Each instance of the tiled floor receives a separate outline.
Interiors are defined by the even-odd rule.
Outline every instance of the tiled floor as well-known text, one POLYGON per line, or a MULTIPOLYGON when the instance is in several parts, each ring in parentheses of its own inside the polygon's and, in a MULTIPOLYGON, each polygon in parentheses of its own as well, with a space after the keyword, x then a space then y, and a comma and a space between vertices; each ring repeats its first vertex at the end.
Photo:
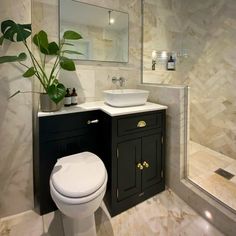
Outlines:
POLYGON ((188 178, 205 190, 224 203, 235 210, 236 210, 236 160, 235 160, 201 145, 190 141, 189 147, 190 147, 189 151, 188 168, 188 178), (215 173, 215 172, 219 167, 235 175, 232 179, 229 180, 215 173))
MULTIPOLYGON (((196 213, 170 190, 167 190, 142 203, 111 219, 104 205, 98 209, 95 216, 98 236, 158 236, 156 235, 165 236, 220 236, 224 235, 221 233, 205 220, 196 213)), ((31 211, 9 218, 0 219, 0 236, 64 236, 63 230, 61 222, 61 217, 59 212, 48 214, 42 217, 31 211)))

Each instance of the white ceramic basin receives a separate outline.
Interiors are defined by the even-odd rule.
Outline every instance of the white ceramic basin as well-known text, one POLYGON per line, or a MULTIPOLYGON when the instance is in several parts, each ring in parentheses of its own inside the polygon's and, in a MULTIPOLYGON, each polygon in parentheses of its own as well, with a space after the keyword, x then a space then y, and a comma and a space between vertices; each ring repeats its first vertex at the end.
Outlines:
POLYGON ((150 92, 145 90, 131 89, 118 89, 116 90, 105 90, 104 93, 104 99, 106 103, 110 105, 115 107, 119 107, 136 106, 145 104, 148 98, 149 93, 150 92))

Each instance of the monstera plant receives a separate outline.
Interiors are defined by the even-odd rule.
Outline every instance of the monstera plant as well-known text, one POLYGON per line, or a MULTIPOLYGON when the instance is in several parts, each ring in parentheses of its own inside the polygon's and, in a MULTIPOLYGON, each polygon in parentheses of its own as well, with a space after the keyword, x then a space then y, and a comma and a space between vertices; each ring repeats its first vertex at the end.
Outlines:
POLYGON ((46 32, 42 30, 35 34, 32 38, 33 43, 37 47, 38 55, 35 55, 28 45, 27 38, 32 34, 31 24, 18 24, 11 20, 6 20, 1 23, 1 31, 0 44, 1 46, 6 39, 12 42, 19 42, 23 43, 28 53, 22 52, 17 55, 0 56, 0 64, 5 63, 9 63, 15 62, 26 68, 26 70, 23 74, 23 77, 30 77, 35 76, 40 82, 44 90, 52 101, 57 104, 63 99, 66 93, 66 90, 64 85, 57 80, 60 69, 63 69, 69 71, 75 71, 75 65, 73 60, 65 56, 71 54, 82 54, 78 52, 71 50, 65 50, 64 47, 66 45, 74 46, 66 40, 78 40, 82 38, 80 34, 74 31, 69 30, 64 32, 63 38, 60 40, 59 44, 55 42, 49 42, 48 37, 46 32), (48 57, 54 57, 53 63, 48 73, 48 67, 46 71, 46 66, 48 61, 48 57), (31 65, 26 64, 27 53, 31 62, 31 65))

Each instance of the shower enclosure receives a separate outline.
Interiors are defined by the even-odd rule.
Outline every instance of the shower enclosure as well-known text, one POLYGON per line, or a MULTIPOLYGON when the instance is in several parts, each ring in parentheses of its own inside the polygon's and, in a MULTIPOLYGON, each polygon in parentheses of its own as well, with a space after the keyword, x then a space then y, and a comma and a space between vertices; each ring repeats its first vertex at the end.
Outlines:
POLYGON ((230 0, 143 0, 143 82, 173 85, 185 85, 189 87, 188 148, 186 167, 186 178, 201 189, 236 213, 236 91, 236 43, 236 0, 230 0), (171 55, 174 59, 176 70, 170 71, 166 69, 166 64, 171 55))

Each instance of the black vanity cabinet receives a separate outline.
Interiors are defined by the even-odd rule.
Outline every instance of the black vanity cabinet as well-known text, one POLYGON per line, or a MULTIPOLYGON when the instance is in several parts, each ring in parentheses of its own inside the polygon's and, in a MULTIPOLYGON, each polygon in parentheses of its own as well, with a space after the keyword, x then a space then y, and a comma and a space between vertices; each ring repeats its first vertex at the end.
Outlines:
POLYGON ((41 215, 52 211, 57 208, 51 198, 50 193, 49 181, 51 172, 58 158, 74 154, 85 151, 89 151, 101 156, 102 154, 100 122, 101 122, 101 111, 91 111, 87 112, 82 112, 59 115, 40 117, 38 119, 38 133, 34 141, 34 187, 35 209, 41 215))
POLYGON ((101 158, 105 165, 108 173, 107 191, 104 200, 111 215, 113 216, 135 205, 161 191, 165 188, 164 174, 165 128, 165 110, 162 110, 125 115, 117 116, 111 116, 100 110, 90 111, 39 117, 34 140, 34 186, 35 208, 38 213, 42 215, 57 209, 50 195, 49 181, 51 172, 58 158, 85 151, 93 152, 101 158))
POLYGON ((113 216, 137 204, 159 192, 163 191, 165 188, 164 174, 165 136, 165 110, 161 110, 162 111, 149 112, 126 115, 116 117, 112 117, 105 115, 104 122, 106 129, 105 150, 103 159, 106 165, 109 175, 107 190, 105 201, 111 215, 113 216))

